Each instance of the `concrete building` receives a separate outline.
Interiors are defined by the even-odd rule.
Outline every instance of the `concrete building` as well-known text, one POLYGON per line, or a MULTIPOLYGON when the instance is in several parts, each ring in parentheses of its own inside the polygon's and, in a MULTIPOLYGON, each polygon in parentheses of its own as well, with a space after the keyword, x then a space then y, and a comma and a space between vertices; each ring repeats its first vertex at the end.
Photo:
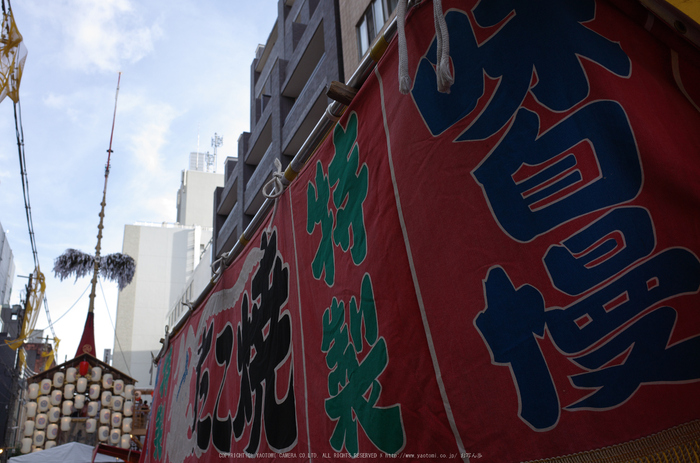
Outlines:
POLYGON ((5 345, 5 341, 11 341, 16 339, 21 329, 23 310, 19 305, 11 306, 4 304, 0 311, 0 345, 4 346, 0 350, 0 391, 4 391, 0 396, 0 447, 7 447, 13 442, 16 434, 12 428, 16 426, 16 412, 19 372, 16 368, 17 352, 5 345))
POLYGON ((369 51, 376 37, 383 32, 387 24, 396 14, 397 0, 340 0, 339 4, 342 42, 344 75, 348 78, 354 73, 362 59, 369 51))
POLYGON ((0 304, 9 304, 11 295, 15 269, 13 254, 8 242, 6 234, 0 223, 0 304))
POLYGON ((212 217, 211 206, 214 190, 223 185, 224 175, 202 171, 184 170, 182 175, 180 188, 177 194, 177 223, 140 223, 125 226, 122 252, 134 258, 136 262, 136 271, 132 283, 120 292, 118 300, 115 342, 113 348, 113 366, 137 380, 136 387, 151 388, 155 381, 155 370, 152 366, 152 359, 162 347, 159 341, 163 336, 174 306, 181 306, 181 301, 187 285, 192 287, 191 292, 201 291, 208 280, 199 288, 193 283, 199 263, 203 269, 198 272, 209 272, 210 262, 207 251, 212 235, 212 217))
POLYGON ((238 139, 238 160, 228 158, 225 164, 225 185, 216 191, 214 203, 214 230, 213 253, 216 258, 230 249, 263 203, 262 187, 269 180, 274 169, 274 159, 280 159, 283 169, 287 166, 324 112, 330 101, 326 95, 326 89, 332 80, 344 81, 341 61, 340 18, 337 0, 278 0, 278 14, 266 43, 258 47, 251 68, 250 117, 250 132, 244 132, 238 139))

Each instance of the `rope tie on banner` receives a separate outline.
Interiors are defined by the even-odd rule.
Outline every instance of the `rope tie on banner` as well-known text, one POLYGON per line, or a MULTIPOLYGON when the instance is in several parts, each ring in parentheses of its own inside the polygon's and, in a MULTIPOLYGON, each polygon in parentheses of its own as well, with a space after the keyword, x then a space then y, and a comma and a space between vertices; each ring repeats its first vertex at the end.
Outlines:
POLYGON ((273 210, 266 232, 269 236, 272 232, 272 225, 276 212, 279 197, 281 196, 284 191, 284 186, 285 172, 282 171, 282 166, 279 159, 275 157, 274 162, 276 170, 272 174, 272 178, 263 186, 262 191, 263 196, 270 199, 274 199, 274 205, 273 210))
POLYGON ((399 65, 399 92, 405 95, 410 91, 411 84, 411 80, 408 74, 408 66, 407 49, 405 29, 405 21, 407 6, 407 0, 399 0, 397 8, 397 25, 398 43, 399 65))
POLYGON ((436 72, 438 91, 442 93, 449 93, 451 85, 454 83, 454 78, 451 73, 450 67, 449 44, 449 35, 448 30, 443 12, 441 0, 433 0, 433 9, 437 43, 437 65, 436 72))
MULTIPOLYGON (((450 69, 449 48, 449 35, 448 30, 443 12, 441 0, 433 0, 433 11, 437 45, 436 68, 436 76, 438 91, 442 93, 449 93, 451 85, 455 81, 450 69)), ((399 0, 397 8, 397 23, 399 66, 399 90, 403 95, 408 94, 411 88, 411 79, 408 72, 408 54, 405 29, 405 22, 408 0, 399 0)))
POLYGON ((225 252, 218 258, 213 261, 210 266, 212 270, 212 281, 216 281, 223 272, 225 266, 224 263, 228 256, 230 252, 225 252))
POLYGON ((276 171, 272 173, 272 178, 263 186, 262 190, 262 194, 267 198, 273 199, 277 199, 284 191, 284 185, 283 183, 284 173, 282 170, 281 162, 278 158, 274 158, 274 163, 276 171))

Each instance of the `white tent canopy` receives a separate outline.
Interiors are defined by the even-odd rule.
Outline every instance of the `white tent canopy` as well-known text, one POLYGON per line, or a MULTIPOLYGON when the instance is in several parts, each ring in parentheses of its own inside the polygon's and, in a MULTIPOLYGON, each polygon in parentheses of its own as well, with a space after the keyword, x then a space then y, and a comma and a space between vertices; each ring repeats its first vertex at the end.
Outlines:
MULTIPOLYGON (((50 462, 73 463, 91 463, 94 447, 84 444, 75 442, 71 442, 49 449, 10 458, 7 463, 43 463, 50 462)), ((94 462, 117 462, 122 461, 116 458, 97 453, 94 462)))

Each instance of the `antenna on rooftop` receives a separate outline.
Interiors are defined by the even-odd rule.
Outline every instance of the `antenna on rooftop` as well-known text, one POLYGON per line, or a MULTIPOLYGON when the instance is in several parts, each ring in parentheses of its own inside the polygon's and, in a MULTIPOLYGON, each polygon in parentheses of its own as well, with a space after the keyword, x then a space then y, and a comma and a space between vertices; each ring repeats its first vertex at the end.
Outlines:
POLYGON ((212 166, 212 172, 216 173, 217 157, 217 148, 223 145, 223 137, 215 133, 212 139, 211 144, 214 150, 213 154, 209 154, 207 151, 206 158, 207 172, 212 166))

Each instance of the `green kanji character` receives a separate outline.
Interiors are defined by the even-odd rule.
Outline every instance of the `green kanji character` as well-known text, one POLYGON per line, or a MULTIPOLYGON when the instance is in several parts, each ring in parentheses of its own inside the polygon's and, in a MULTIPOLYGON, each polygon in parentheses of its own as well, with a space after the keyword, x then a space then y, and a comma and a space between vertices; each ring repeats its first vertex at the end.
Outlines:
POLYGON ((356 370, 358 366, 356 354, 349 341, 347 326, 345 323, 345 316, 344 303, 333 298, 331 305, 323 314, 323 328, 322 351, 326 353, 326 362, 331 371, 328 378, 328 388, 329 392, 332 396, 336 395, 346 382, 346 378, 356 370))
POLYGON ((312 263, 312 270, 314 278, 320 279, 325 266, 325 276, 324 281, 331 287, 334 281, 334 259, 332 238, 333 218, 332 212, 328 210, 328 206, 330 195, 330 189, 328 178, 324 173, 321 161, 317 161, 316 170, 315 184, 310 182, 307 187, 307 197, 308 201, 307 206, 307 233, 312 234, 315 229, 317 224, 321 224, 321 240, 312 263))
POLYGON ((345 318, 344 303, 333 298, 331 305, 323 314, 323 328, 322 351, 326 353, 326 362, 331 371, 329 375, 328 386, 330 396, 325 402, 325 410, 330 419, 337 422, 330 440, 331 446, 337 451, 342 451, 343 445, 351 455, 355 455, 359 453, 358 432, 358 420, 368 438, 379 449, 390 454, 398 453, 405 445, 405 436, 401 415, 400 405, 396 404, 388 407, 376 407, 381 391, 381 385, 377 379, 388 366, 388 356, 386 342, 383 337, 378 337, 378 328, 372 284, 369 275, 363 277, 359 309, 354 295, 350 302, 350 325, 349 330, 345 318), (357 353, 362 351, 365 340, 371 348, 362 362, 358 362, 357 353), (362 320, 365 324, 365 338, 362 337, 362 320), (349 339, 348 331, 352 334, 352 344, 349 339))
POLYGON ((154 459, 159 460, 161 459, 163 452, 163 432, 164 422, 163 424, 164 416, 164 407, 162 404, 158 406, 156 417, 155 435, 153 440, 154 450, 153 455, 154 459))
POLYGON ((160 382, 159 388, 161 399, 167 395, 167 387, 169 380, 171 365, 172 351, 170 351, 165 359, 163 368, 161 372, 162 378, 160 382))
POLYGON ((358 309, 355 297, 353 296, 350 302, 350 311, 349 309, 351 335, 354 346, 357 353, 361 353, 363 349, 362 332, 361 330, 363 319, 365 327, 365 337, 369 345, 375 345, 378 335, 378 325, 376 311, 371 280, 369 274, 365 274, 362 281, 360 297, 360 305, 358 309))
POLYGON ((353 113, 348 120, 346 131, 339 123, 334 130, 333 141, 335 148, 335 154, 328 168, 328 179, 331 186, 337 185, 333 193, 333 201, 337 210, 336 217, 336 223, 333 233, 333 240, 335 244, 340 246, 345 253, 350 246, 350 229, 352 229, 353 241, 351 251, 353 262, 357 265, 363 261, 366 256, 367 248, 363 214, 363 204, 366 198, 368 190, 368 169, 366 164, 359 166, 359 150, 357 142, 358 126, 357 114, 353 113))

